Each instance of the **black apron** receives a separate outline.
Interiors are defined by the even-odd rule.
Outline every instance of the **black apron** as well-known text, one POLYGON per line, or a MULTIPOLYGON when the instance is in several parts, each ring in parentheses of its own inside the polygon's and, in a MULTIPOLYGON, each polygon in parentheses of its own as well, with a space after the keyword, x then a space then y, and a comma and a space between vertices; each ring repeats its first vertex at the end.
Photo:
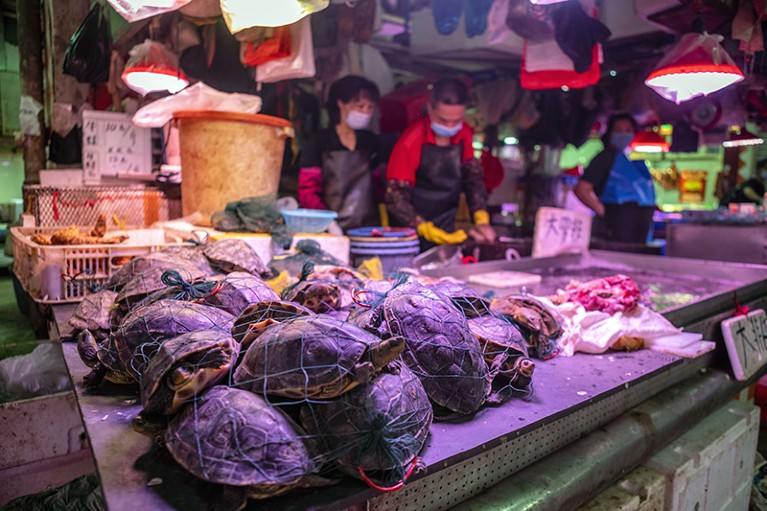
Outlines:
POLYGON ((428 221, 432 221, 436 227, 452 233, 455 229, 455 221, 462 187, 461 162, 463 151, 463 143, 454 145, 438 146, 429 144, 422 147, 420 165, 416 172, 416 180, 412 195, 412 202, 418 214, 428 221))
POLYGON ((338 212, 337 222, 344 231, 359 227, 380 225, 374 191, 368 153, 364 151, 341 151, 324 152, 323 157, 322 175, 323 183, 323 201, 329 209, 338 212))

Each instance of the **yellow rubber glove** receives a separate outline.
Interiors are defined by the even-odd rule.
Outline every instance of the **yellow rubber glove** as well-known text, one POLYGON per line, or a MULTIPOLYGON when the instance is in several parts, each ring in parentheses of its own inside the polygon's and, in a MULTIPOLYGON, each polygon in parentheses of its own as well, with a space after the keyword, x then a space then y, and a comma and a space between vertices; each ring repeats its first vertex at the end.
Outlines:
POLYGON ((378 209, 382 227, 390 227, 388 212, 388 211, 385 204, 378 204, 378 209))
POLYGON ((450 245, 463 243, 468 237, 464 230, 459 230, 449 233, 444 230, 437 227, 431 222, 423 222, 417 225, 417 231, 420 236, 428 241, 438 245, 450 245))
POLYGON ((486 210, 479 210, 473 213, 473 220, 475 225, 486 225, 490 224, 490 216, 486 210))

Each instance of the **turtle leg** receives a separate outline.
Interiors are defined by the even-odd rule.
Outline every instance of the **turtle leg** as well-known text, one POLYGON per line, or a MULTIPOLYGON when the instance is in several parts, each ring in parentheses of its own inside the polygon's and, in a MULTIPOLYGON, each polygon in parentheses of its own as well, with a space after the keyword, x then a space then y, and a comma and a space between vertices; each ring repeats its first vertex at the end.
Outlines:
POLYGON ((93 368, 91 372, 84 376, 83 380, 85 388, 93 388, 101 384, 105 378, 108 370, 103 364, 97 363, 93 368))

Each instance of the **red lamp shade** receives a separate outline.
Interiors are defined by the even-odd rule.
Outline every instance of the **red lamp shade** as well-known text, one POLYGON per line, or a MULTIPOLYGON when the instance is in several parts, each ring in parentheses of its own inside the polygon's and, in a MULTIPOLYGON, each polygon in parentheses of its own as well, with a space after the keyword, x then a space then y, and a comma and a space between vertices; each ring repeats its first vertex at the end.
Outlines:
POLYGON ((683 36, 679 42, 661 61, 653 72, 646 79, 645 84, 665 98, 678 104, 702 95, 706 95, 743 80, 743 74, 719 43, 724 39, 718 35, 690 33, 683 36))
POLYGON ((636 133, 635 137, 630 144, 630 148, 635 152, 648 153, 656 153, 667 152, 671 149, 669 143, 660 135, 653 131, 643 131, 636 133))
POLYGON ((152 92, 166 91, 176 93, 189 86, 189 81, 180 69, 175 55, 168 50, 165 46, 158 42, 147 40, 145 42, 135 46, 130 52, 130 56, 121 77, 127 86, 143 95, 152 92))
POLYGON ((764 143, 764 139, 757 135, 743 128, 739 128, 730 132, 729 136, 723 143, 723 147, 739 147, 755 145, 760 145, 764 143))

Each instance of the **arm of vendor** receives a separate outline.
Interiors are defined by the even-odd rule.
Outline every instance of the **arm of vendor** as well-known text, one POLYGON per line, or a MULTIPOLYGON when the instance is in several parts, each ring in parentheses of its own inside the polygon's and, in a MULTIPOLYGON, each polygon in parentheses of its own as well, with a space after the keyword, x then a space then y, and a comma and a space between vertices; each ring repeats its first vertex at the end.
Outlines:
POLYGON ((386 201, 390 216, 398 224, 416 227, 427 222, 433 222, 436 227, 447 232, 453 232, 460 193, 464 192, 476 223, 490 237, 495 238, 486 211, 487 197, 481 166, 474 156, 472 144, 473 133, 470 127, 463 121, 468 93, 464 84, 457 80, 439 80, 433 87, 430 101, 427 107, 428 116, 414 123, 404 131, 394 148, 388 163, 386 201))

